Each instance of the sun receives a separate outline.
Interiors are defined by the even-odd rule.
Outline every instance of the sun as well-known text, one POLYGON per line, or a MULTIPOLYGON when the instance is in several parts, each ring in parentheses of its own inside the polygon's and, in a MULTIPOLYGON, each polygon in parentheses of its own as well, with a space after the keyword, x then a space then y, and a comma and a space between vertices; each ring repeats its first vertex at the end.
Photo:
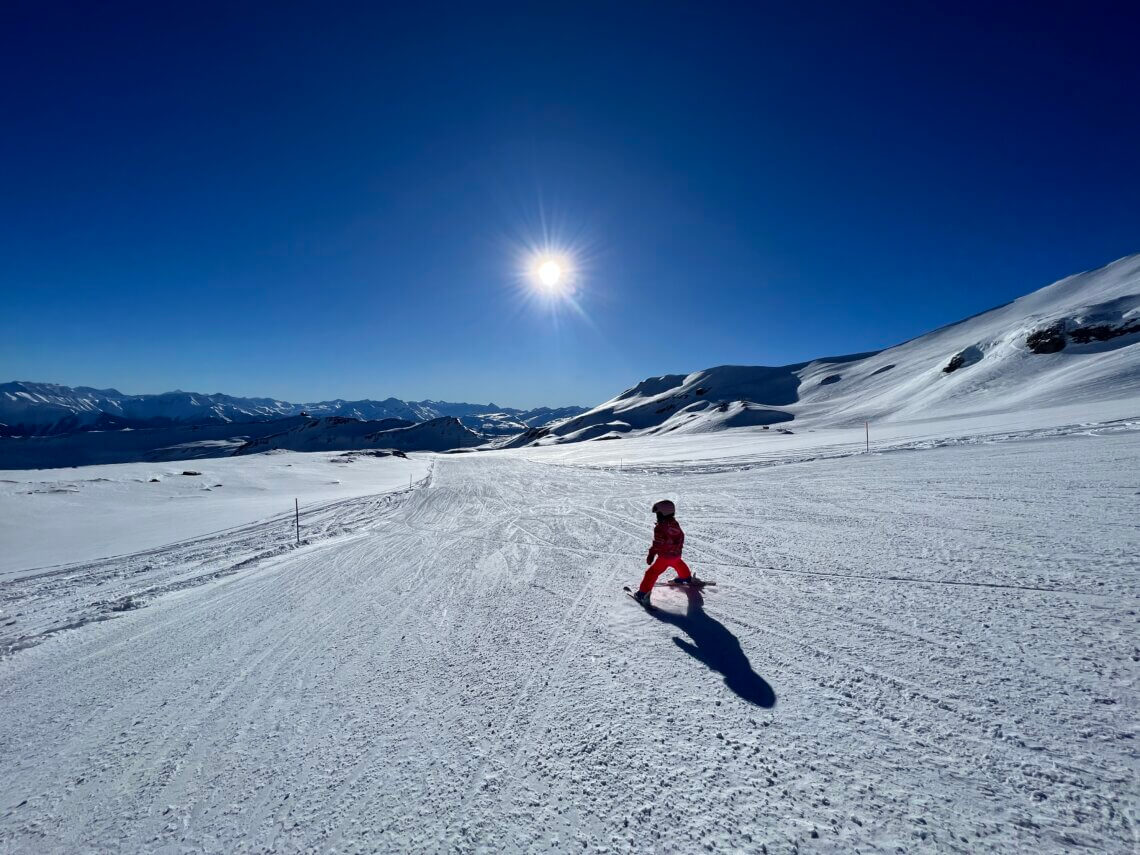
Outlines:
POLYGON ((564 295, 573 290, 573 268, 566 254, 556 254, 548 252, 544 252, 532 256, 529 266, 529 277, 534 287, 549 295, 564 295))
POLYGON ((538 275, 542 283, 549 288, 553 288, 557 286, 562 278, 563 272, 561 265, 556 260, 547 260, 540 265, 538 271, 538 275))
POLYGON ((544 235, 542 240, 519 239, 512 246, 515 264, 512 284, 522 302, 556 319, 564 313, 571 313, 585 319, 584 301, 589 283, 590 261, 586 246, 579 242, 553 240, 544 235))

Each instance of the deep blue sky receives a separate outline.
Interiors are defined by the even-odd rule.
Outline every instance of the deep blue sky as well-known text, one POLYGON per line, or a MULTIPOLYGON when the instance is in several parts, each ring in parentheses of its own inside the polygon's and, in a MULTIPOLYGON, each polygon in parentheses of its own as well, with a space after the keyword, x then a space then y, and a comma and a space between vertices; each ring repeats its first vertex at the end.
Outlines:
POLYGON ((644 377, 730 363, 778 364, 890 345, 1140 249, 1140 81, 1134 4, 856 3, 643 4, 189 3, 68 3, 5 2, 0 15, 0 378, 118 387, 130 393, 182 389, 305 400, 397 396, 531 405, 599 402, 644 377), (541 239, 542 223, 577 250, 583 268, 578 313, 523 301, 516 273, 518 248, 541 239))

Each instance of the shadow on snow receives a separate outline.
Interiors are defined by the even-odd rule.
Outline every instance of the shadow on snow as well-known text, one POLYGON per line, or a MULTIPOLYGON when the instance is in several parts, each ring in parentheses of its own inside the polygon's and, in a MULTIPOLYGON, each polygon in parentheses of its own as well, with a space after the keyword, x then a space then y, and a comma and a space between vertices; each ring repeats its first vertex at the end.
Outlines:
POLYGON ((657 609, 649 613, 659 621, 675 626, 689 636, 692 643, 676 637, 672 639, 678 647, 711 669, 723 675, 726 686, 745 701, 766 708, 775 707, 776 695, 771 685, 754 671, 737 638, 721 623, 706 613, 703 608, 704 598, 699 589, 681 588, 688 600, 685 615, 657 609))

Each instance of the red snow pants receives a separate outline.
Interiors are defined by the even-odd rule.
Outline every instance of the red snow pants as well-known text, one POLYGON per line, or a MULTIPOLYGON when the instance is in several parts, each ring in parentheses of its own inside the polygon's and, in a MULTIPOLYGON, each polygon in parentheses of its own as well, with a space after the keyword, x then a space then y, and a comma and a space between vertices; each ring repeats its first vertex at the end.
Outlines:
POLYGON ((639 589, 643 593, 650 593, 659 576, 668 568, 674 568, 680 578, 689 578, 691 574, 690 569, 680 556, 658 556, 652 565, 647 568, 639 589))

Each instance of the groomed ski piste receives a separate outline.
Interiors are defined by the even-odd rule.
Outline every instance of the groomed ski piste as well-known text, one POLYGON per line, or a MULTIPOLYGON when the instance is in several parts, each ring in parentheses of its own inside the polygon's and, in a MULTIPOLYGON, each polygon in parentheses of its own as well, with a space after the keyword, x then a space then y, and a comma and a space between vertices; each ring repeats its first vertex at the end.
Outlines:
POLYGON ((868 454, 863 429, 663 437, 459 455, 332 461, 334 454, 285 453, 193 463, 202 476, 182 476, 180 463, 1 473, 0 511, 36 504, 3 534, 20 552, 4 564, 0 624, 0 851, 9 852, 986 852, 1135 851, 1140 415, 1135 399, 1069 408, 873 426, 868 454), (700 592, 658 588, 649 614, 621 592, 641 577, 655 499, 675 498, 691 567, 719 584, 700 592), (292 495, 301 497, 301 546, 295 544, 292 495), (166 518, 139 495, 162 488, 166 518), (132 543, 131 518, 147 521, 132 543))

